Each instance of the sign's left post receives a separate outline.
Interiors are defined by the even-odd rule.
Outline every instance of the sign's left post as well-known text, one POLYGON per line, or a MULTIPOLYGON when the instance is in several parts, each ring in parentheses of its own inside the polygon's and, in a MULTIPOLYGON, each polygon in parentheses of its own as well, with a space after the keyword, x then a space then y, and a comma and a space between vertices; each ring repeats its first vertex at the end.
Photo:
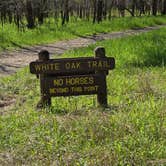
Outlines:
MULTIPOLYGON (((45 93, 46 85, 46 81, 45 81, 48 75, 49 74, 41 74, 39 75, 40 83, 41 98, 40 100, 38 104, 37 103, 37 108, 41 108, 49 106, 51 106, 51 97, 47 94, 45 93)), ((39 52, 38 57, 39 58, 38 61, 41 62, 45 62, 49 61, 50 57, 49 52, 47 50, 43 50, 39 52)))

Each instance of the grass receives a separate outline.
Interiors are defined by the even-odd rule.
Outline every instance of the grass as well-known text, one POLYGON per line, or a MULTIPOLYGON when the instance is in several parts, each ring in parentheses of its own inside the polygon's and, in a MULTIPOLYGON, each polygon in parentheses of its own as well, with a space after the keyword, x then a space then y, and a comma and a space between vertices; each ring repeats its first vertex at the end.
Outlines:
POLYGON ((101 33, 103 33, 124 30, 129 29, 142 28, 148 26, 154 26, 159 25, 166 24, 166 17, 164 16, 159 16, 155 17, 151 16, 150 17, 146 16, 144 17, 133 17, 119 18, 113 19, 110 21, 104 21, 100 24, 92 24, 91 22, 85 21, 72 21, 68 24, 62 27, 63 26, 58 25, 53 22, 47 21, 43 26, 37 27, 37 28, 33 30, 29 30, 25 28, 23 32, 19 32, 14 24, 6 24, 2 27, 0 27, 0 51, 7 49, 10 49, 22 47, 27 45, 42 44, 47 43, 54 42, 59 40, 70 39, 80 36, 84 36, 92 34, 101 33))
POLYGON ((65 53, 63 57, 93 56, 93 50, 98 44, 106 47, 107 55, 116 57, 116 69, 110 73, 107 79, 108 89, 108 96, 109 108, 102 110, 96 106, 96 100, 94 96, 88 96, 61 98, 53 98, 53 108, 37 111, 35 107, 39 99, 39 82, 34 75, 30 75, 28 67, 24 69, 12 76, 0 79, 0 98, 2 101, 9 97, 15 96, 17 100, 14 106, 6 108, 5 110, 1 111, 0 122, 0 163, 4 164, 27 165, 123 165, 166 165, 166 113, 166 71, 165 67, 166 57, 165 47, 166 43, 166 28, 136 36, 126 37, 122 39, 110 40, 97 43, 86 48, 79 49, 65 53))

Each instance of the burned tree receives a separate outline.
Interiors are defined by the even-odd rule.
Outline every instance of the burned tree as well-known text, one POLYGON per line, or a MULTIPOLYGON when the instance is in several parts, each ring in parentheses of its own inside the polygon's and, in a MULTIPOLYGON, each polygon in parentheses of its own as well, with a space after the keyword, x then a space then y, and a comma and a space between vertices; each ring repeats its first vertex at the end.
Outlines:
POLYGON ((104 9, 103 11, 104 7, 103 9, 104 5, 103 0, 94 0, 94 10, 93 19, 93 23, 95 23, 97 21, 99 24, 102 20, 103 16, 103 13, 104 9))
POLYGON ((163 5, 162 14, 166 15, 166 0, 163 0, 163 5))
POLYGON ((64 2, 62 1, 63 4, 62 5, 61 15, 62 21, 62 25, 66 24, 65 23, 65 22, 69 22, 69 0, 64 0, 64 2))
POLYGON ((26 15, 27 23, 27 27, 31 29, 35 27, 35 22, 33 12, 32 1, 30 0, 26 0, 26 15))
POLYGON ((97 21, 98 23, 102 21, 103 13, 103 1, 102 0, 98 0, 97 5, 97 21))
POLYGON ((158 1, 159 0, 152 0, 152 13, 155 17, 157 15, 158 1))

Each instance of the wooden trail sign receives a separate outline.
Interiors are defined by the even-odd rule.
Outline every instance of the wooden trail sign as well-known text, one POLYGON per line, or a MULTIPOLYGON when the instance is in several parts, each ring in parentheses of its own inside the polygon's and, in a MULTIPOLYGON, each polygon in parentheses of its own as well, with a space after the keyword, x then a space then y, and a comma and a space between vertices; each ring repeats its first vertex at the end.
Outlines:
POLYGON ((106 70, 113 69, 114 67, 115 61, 114 63, 114 58, 95 58, 91 57, 93 58, 75 58, 68 59, 70 58, 62 59, 53 59, 43 62, 42 61, 34 62, 30 63, 30 72, 34 74, 41 74, 45 73, 50 74, 55 74, 72 73, 72 74, 75 72, 89 72, 97 70, 106 70))
POLYGON ((42 107, 51 105, 51 97, 66 96, 71 96, 86 95, 97 94, 97 99, 100 106, 107 106, 107 94, 106 75, 108 74, 108 70, 111 70, 115 68, 115 59, 111 57, 105 57, 105 50, 102 46, 95 49, 95 57, 72 58, 56 59, 49 59, 49 51, 44 50, 39 53, 39 59, 36 61, 30 63, 30 72, 33 74, 37 74, 40 80, 41 98, 40 103, 39 101, 38 107, 42 107))

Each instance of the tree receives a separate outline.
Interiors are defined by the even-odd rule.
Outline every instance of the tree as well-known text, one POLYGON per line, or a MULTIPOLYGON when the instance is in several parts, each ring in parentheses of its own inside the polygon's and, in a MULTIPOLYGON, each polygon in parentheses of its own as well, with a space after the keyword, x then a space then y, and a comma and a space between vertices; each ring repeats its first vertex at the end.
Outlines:
MULTIPOLYGON (((63 8, 62 8, 61 13, 62 17, 61 15, 62 21, 62 26, 63 24, 64 26, 65 22, 69 22, 69 0, 64 0, 64 4, 62 4, 63 8)), ((63 3, 63 2, 62 1, 62 3, 63 3)))
POLYGON ((0 0, 0 21, 2 25, 7 22, 11 23, 15 23, 19 29, 23 27, 26 27, 31 29, 36 27, 34 26, 43 24, 46 17, 53 18, 57 26, 59 20, 59 16, 61 16, 61 24, 64 25, 70 21, 70 15, 76 22, 78 18, 83 19, 90 20, 91 17, 94 23, 98 22, 99 23, 104 19, 112 19, 112 11, 116 11, 114 17, 118 16, 117 15, 117 11, 119 12, 119 16, 124 17, 126 9, 131 15, 130 16, 151 14, 155 16, 159 13, 166 14, 166 0, 0 0), (26 18, 26 23, 25 21, 26 18))
POLYGON ((103 1, 102 0, 98 0, 97 5, 97 21, 98 23, 102 21, 103 13, 103 1))
POLYGON ((166 15, 166 0, 163 0, 163 7, 162 14, 166 15))
POLYGON ((27 27, 31 29, 35 27, 35 23, 33 14, 32 1, 30 0, 26 0, 26 15, 27 23, 27 27))
POLYGON ((152 13, 155 17, 157 15, 158 1, 159 0, 152 0, 152 13))

